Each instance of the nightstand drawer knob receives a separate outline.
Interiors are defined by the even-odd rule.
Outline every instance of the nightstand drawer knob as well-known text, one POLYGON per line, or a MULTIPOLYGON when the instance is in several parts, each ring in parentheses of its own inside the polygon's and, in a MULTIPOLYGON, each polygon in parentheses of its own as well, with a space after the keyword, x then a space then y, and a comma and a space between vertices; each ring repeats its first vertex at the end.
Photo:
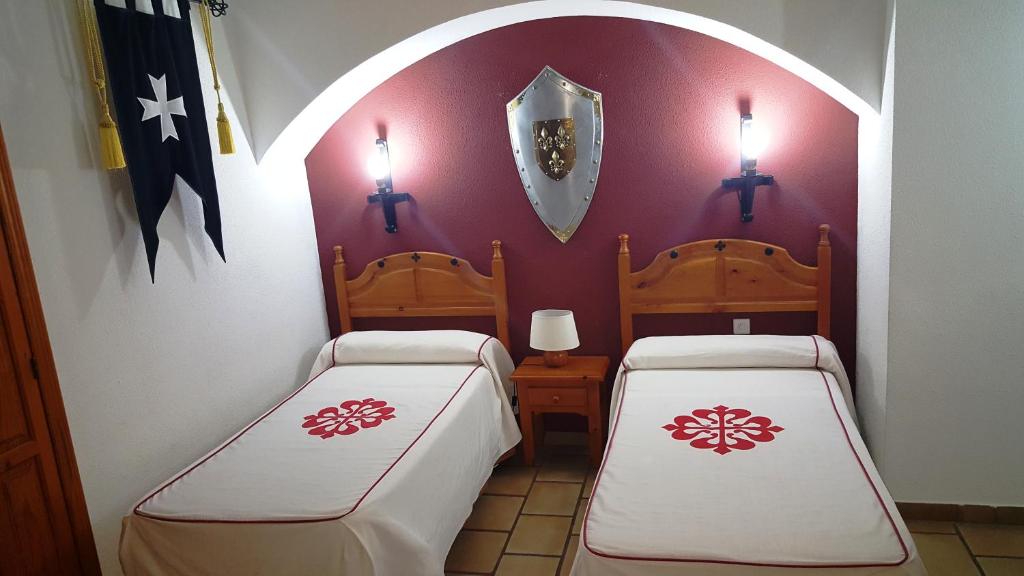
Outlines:
POLYGON ((559 403, 560 398, 558 395, 554 395, 553 397, 552 395, 552 401, 557 403, 558 401, 559 403))

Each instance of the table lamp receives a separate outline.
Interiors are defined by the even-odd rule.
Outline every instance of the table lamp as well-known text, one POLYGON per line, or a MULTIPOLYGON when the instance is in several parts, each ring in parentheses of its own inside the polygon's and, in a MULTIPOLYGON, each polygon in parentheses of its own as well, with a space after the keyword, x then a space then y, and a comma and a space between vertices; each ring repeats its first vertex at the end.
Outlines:
POLYGON ((533 312, 532 317, 530 340, 531 348, 543 351, 544 364, 549 367, 558 367, 565 366, 568 361, 568 350, 579 347, 579 342, 572 311, 547 309, 533 312))

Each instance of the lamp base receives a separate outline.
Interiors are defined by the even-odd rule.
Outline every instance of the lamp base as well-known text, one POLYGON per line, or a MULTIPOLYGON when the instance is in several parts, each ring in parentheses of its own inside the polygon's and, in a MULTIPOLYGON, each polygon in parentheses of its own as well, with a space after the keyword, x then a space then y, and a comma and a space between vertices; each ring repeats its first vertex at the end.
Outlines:
POLYGON ((568 351, 544 351, 543 356, 545 366, 553 368, 562 367, 568 363, 568 351))

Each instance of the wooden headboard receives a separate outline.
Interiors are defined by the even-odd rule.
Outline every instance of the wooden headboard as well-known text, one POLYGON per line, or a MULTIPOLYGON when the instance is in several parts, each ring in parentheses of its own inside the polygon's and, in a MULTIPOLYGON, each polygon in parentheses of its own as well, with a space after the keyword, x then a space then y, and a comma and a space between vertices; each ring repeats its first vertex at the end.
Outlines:
POLYGON ((335 245, 334 279, 342 333, 353 331, 352 318, 385 317, 430 317, 435 316, 464 317, 495 317, 498 339, 510 350, 508 301, 504 261, 499 240, 492 241, 492 276, 486 276, 476 272, 468 261, 446 254, 430 252, 407 252, 389 255, 372 261, 356 279, 347 280, 343 248, 335 245))
POLYGON ((628 234, 619 234, 618 277, 622 350, 624 356, 633 341, 633 315, 647 314, 696 313, 772 312, 817 311, 817 334, 828 338, 830 334, 831 249, 828 225, 820 225, 817 252, 817 267, 806 266, 794 260, 784 248, 764 243, 740 239, 705 240, 679 245, 660 252, 646 268, 632 273, 628 234))

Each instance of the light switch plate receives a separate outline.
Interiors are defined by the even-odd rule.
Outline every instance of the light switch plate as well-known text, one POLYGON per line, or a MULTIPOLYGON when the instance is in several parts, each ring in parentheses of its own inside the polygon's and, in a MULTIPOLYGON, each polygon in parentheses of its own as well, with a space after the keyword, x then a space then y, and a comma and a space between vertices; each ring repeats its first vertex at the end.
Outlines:
POLYGON ((750 320, 749 318, 738 318, 733 320, 733 334, 740 335, 748 335, 751 333, 750 320))

